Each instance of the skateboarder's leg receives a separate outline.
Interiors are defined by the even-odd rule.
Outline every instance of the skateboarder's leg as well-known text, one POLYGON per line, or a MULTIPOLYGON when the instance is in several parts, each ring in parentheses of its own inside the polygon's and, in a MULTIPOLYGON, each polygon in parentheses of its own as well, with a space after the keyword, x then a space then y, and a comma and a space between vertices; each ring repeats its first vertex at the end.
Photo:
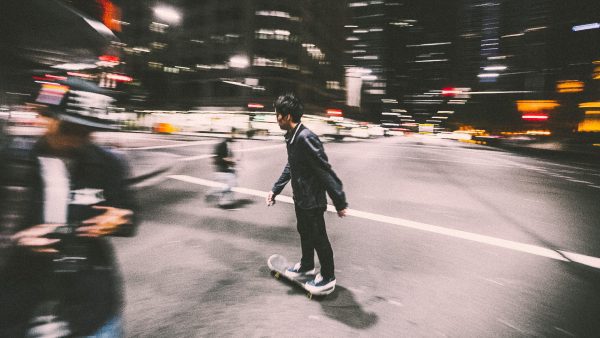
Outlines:
POLYGON ((295 209, 296 213, 297 221, 297 229, 300 235, 302 252, 301 265, 303 269, 314 269, 314 247, 310 221, 310 217, 307 217, 307 211, 296 207, 295 209))
POLYGON ((324 219, 324 214, 325 210, 321 209, 313 209, 311 214, 313 221, 313 227, 314 231, 313 240, 314 246, 321 264, 321 275, 326 279, 335 278, 334 269, 334 260, 333 251, 327 235, 325 222, 324 219))
POLYGON ((310 215, 311 232, 313 243, 321 264, 321 272, 315 276, 313 280, 307 281, 304 285, 305 289, 313 294, 326 295, 334 291, 336 283, 334 272, 334 262, 333 251, 327 235, 324 218, 325 208, 321 209, 314 209, 310 210, 310 215))
POLYGON ((296 212, 298 219, 298 230, 301 234, 303 249, 303 259, 308 256, 314 263, 314 251, 316 251, 321 265, 321 274, 325 277, 330 278, 334 278, 334 264, 333 253, 326 231, 324 217, 325 209, 320 208, 310 209, 301 209, 297 208, 296 212))
POLYGON ((233 187, 236 186, 236 177, 235 173, 231 172, 221 172, 221 182, 225 185, 221 191, 221 197, 219 203, 219 205, 225 206, 230 205, 234 202, 234 194, 232 190, 233 187))

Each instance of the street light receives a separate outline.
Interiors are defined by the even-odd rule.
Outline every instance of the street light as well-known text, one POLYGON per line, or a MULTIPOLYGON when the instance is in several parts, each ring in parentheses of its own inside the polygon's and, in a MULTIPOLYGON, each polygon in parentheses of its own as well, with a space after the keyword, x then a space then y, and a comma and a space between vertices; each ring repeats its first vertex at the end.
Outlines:
POLYGON ((181 14, 175 9, 171 7, 170 7, 162 5, 158 6, 153 9, 154 13, 155 16, 159 19, 163 20, 168 23, 173 24, 178 24, 181 20, 181 14))

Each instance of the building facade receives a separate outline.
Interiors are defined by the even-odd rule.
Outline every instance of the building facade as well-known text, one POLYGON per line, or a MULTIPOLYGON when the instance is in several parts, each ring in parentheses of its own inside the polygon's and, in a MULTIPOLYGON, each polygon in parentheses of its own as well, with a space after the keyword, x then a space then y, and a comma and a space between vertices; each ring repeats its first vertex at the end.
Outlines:
POLYGON ((124 27, 122 37, 133 75, 139 78, 145 94, 146 105, 172 109, 243 109, 249 104, 267 107, 278 94, 295 91, 305 102, 308 112, 323 113, 327 107, 340 103, 343 99, 343 69, 340 62, 342 50, 338 40, 342 42, 344 6, 337 1, 279 1, 265 0, 237 1, 233 0, 203 1, 179 0, 160 3, 149 1, 123 4, 123 16, 128 25, 124 27))

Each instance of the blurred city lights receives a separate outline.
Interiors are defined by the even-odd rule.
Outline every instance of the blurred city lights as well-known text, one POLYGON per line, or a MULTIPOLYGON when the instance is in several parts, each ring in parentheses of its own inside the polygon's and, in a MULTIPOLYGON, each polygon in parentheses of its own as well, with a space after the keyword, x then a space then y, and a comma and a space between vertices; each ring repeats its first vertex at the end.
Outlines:
POLYGON ((77 63, 62 63, 64 64, 59 64, 51 67, 53 68, 67 70, 80 70, 97 68, 97 65, 93 64, 77 63))
POLYGON ((120 60, 118 56, 110 55, 101 55, 100 57, 99 55, 99 60, 109 62, 113 62, 118 63, 120 60))
POLYGON ((484 73, 476 75, 480 78, 494 78, 499 76, 501 74, 497 73, 484 73))
POLYGON ((599 29, 600 27, 600 23, 596 22, 597 23, 592 23, 580 25, 573 26, 572 29, 574 31, 579 31, 595 29, 599 29))
POLYGON ((556 86, 558 94, 559 93, 571 93, 582 92, 584 89, 584 83, 581 81, 573 80, 569 80, 567 81, 559 81, 556 86))
POLYGON ((560 105, 554 100, 517 100, 517 107, 518 111, 523 112, 537 112, 545 110, 552 110, 560 105))
POLYGON ((250 65, 249 59, 245 56, 239 55, 235 55, 237 56, 232 56, 229 61, 229 66, 233 68, 246 68, 250 65))
POLYGON ((548 115, 544 114, 524 114, 526 115, 522 115, 522 119, 525 120, 533 121, 538 120, 546 120, 548 119, 548 115))
POLYGON ((114 80, 120 82, 129 82, 133 81, 133 78, 125 75, 119 74, 107 74, 106 77, 111 80, 114 80))
POLYGON ((506 70, 507 68, 507 66, 501 65, 498 65, 494 66, 487 66, 483 68, 484 70, 489 71, 497 71, 506 70))
MULTIPOLYGON (((247 104, 249 109, 263 109, 261 102, 276 89, 295 90, 308 87, 308 106, 322 116, 328 106, 342 106, 347 116, 376 121, 384 111, 394 111, 390 105, 407 109, 419 123, 428 121, 445 122, 444 109, 457 109, 445 128, 456 128, 472 117, 471 127, 483 127, 495 131, 493 123, 502 121, 504 130, 523 128, 519 116, 526 120, 539 121, 550 118, 554 128, 573 129, 588 110, 596 118, 598 109, 596 101, 600 75, 597 40, 593 34, 600 28, 600 23, 582 8, 542 1, 539 9, 519 10, 517 3, 499 2, 448 5, 443 8, 455 10, 459 17, 472 17, 477 19, 460 22, 440 20, 447 12, 416 4, 366 0, 353 0, 338 6, 336 1, 325 1, 327 9, 350 10, 339 20, 337 12, 302 4, 302 12, 291 8, 248 8, 236 5, 222 9, 216 4, 207 8, 193 2, 157 2, 145 9, 116 0, 96 0, 102 12, 90 15, 78 1, 66 1, 95 20, 83 24, 86 30, 96 30, 85 41, 101 36, 97 43, 69 42, 79 49, 72 56, 70 47, 54 40, 55 48, 33 43, 25 49, 42 51, 46 48, 52 56, 40 55, 34 79, 39 83, 62 83, 64 75, 86 79, 125 94, 119 103, 138 109, 167 102, 176 106, 189 102, 194 109, 212 101, 210 95, 220 97, 218 105, 240 108, 247 104), (231 86, 252 88, 252 102, 246 96, 241 102, 237 96, 248 91, 233 90, 231 86), (326 40, 319 36, 322 22, 340 29, 329 31, 326 40), (475 110, 498 115, 498 119, 471 116, 475 110), (591 32, 578 34, 556 34, 564 30, 591 32), (165 76, 147 76, 146 72, 171 74, 165 76), (104 26, 121 33, 118 38, 104 26), (406 11, 395 12, 393 7, 405 7, 406 11), (301 22, 307 29, 297 29, 296 22, 301 22), (191 84, 194 90, 177 90, 191 84), (510 112, 518 117, 503 120, 510 112), (358 107, 358 111, 346 110, 347 106, 358 107), (247 9, 244 15, 231 15, 247 9), (552 55, 549 61, 539 55, 552 55), (541 97, 547 100, 524 100, 541 97), (135 86, 122 84, 135 81, 135 86), (256 18, 248 21, 248 15, 256 18)), ((9 105, 23 101, 11 93, 21 88, 6 88, 9 105)), ((66 30, 79 28, 64 24, 66 30)), ((25 77, 30 81, 33 74, 29 72, 25 77)))
POLYGON ((600 101, 595 101, 597 102, 586 102, 579 104, 579 107, 582 108, 600 108, 600 101))
POLYGON ((458 94, 462 93, 462 91, 456 88, 448 87, 447 88, 443 88, 441 93, 443 94, 441 95, 448 97, 452 97, 458 94))
POLYGON ((162 5, 154 8, 153 11, 156 17, 165 21, 172 24, 176 24, 180 22, 181 20, 181 16, 179 12, 173 8, 162 5))

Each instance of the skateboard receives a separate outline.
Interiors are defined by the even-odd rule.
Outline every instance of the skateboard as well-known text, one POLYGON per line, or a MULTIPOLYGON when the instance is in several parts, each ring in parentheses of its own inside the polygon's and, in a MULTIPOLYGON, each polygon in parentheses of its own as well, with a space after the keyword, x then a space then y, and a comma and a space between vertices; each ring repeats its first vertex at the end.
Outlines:
POLYGON ((277 254, 275 254, 270 256, 267 262, 268 266, 272 273, 275 278, 279 280, 285 280, 290 282, 302 288, 306 292, 306 296, 311 299, 315 296, 324 296, 330 294, 334 289, 327 290, 323 292, 317 293, 310 292, 306 288, 305 283, 313 279, 315 275, 311 274, 295 278, 290 277, 285 274, 285 272, 288 268, 292 266, 284 256, 277 254))

